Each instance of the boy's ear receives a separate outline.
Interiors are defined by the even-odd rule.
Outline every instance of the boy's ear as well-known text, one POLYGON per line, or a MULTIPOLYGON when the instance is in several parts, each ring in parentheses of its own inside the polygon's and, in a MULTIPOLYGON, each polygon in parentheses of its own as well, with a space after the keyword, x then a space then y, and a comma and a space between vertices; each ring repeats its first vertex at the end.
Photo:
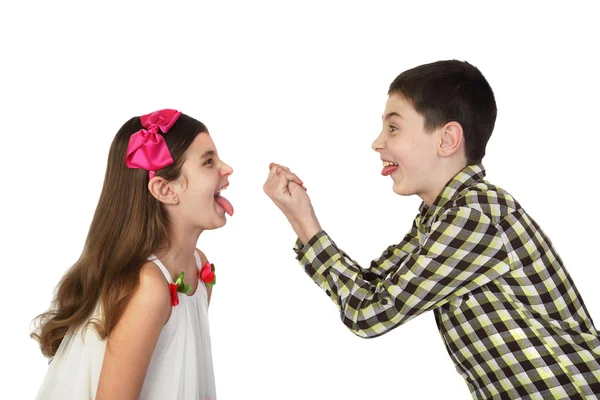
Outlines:
POLYGON ((151 194, 158 200, 166 204, 176 204, 180 201, 175 190, 175 182, 168 181, 161 177, 155 176, 150 180, 148 184, 148 188, 151 194))
POLYGON ((438 148, 438 154, 441 156, 448 157, 459 151, 464 141, 464 136, 462 127, 458 122, 452 121, 449 122, 441 128, 441 134, 439 143, 438 148))

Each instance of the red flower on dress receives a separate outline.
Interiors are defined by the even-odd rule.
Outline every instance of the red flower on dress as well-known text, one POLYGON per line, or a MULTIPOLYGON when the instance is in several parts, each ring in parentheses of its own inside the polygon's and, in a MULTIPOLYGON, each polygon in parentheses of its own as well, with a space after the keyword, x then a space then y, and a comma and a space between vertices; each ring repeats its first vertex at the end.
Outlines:
POLYGON ((188 285, 184 284, 184 272, 181 272, 178 278, 175 283, 170 283, 169 286, 170 297, 172 306, 177 306, 179 303, 178 292, 186 293, 192 288, 188 285))
POLYGON ((216 277, 214 264, 210 263, 207 261, 203 266, 199 274, 199 278, 208 285, 211 286, 215 284, 216 282, 216 277))
POLYGON ((171 283, 169 286, 170 297, 172 306, 176 306, 179 304, 178 291, 177 293, 178 285, 171 283))

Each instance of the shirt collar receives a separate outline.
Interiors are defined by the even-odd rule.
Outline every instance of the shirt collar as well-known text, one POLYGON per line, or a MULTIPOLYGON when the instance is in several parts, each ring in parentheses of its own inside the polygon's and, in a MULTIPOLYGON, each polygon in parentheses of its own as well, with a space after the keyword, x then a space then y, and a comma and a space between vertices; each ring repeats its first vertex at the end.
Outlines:
POLYGON ((474 183, 483 180, 486 174, 485 169, 482 164, 474 164, 466 167, 451 179, 443 188, 432 205, 428 206, 425 202, 422 202, 419 208, 422 222, 426 221, 430 219, 442 210, 447 203, 452 200, 465 188, 470 186, 474 183))

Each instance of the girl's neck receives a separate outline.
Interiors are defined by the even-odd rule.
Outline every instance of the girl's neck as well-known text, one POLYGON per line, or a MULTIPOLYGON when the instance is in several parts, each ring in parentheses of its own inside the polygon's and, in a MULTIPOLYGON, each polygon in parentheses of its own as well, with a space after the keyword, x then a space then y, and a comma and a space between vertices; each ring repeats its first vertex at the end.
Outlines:
POLYGON ((189 270, 196 267, 196 262, 195 255, 197 243, 202 230, 198 229, 194 230, 187 230, 174 228, 169 231, 170 247, 163 246, 154 253, 163 263, 173 278, 178 276, 180 272, 189 270))

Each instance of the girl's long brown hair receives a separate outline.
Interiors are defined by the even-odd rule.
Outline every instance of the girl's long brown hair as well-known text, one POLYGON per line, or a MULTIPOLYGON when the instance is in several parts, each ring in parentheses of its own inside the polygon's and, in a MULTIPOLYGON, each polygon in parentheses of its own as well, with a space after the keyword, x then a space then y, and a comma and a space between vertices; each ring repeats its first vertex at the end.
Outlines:
MULTIPOLYGON (((130 169, 125 164, 125 156, 130 136, 142 128, 139 117, 134 117, 122 126, 111 144, 103 187, 81 256, 63 277, 59 283, 50 309, 36 318, 37 325, 31 336, 39 342, 42 353, 48 357, 53 357, 67 332, 89 322, 93 324, 102 339, 106 338, 115 327, 139 282, 140 269, 150 254, 159 248, 169 246, 168 234, 169 220, 163 205, 148 190, 148 172, 140 169, 130 169), (98 303, 102 310, 102 319, 90 321, 98 303)), ((169 181, 180 177, 185 152, 198 133, 208 132, 204 124, 182 113, 171 129, 163 136, 174 160, 173 164, 155 173, 169 181)))

